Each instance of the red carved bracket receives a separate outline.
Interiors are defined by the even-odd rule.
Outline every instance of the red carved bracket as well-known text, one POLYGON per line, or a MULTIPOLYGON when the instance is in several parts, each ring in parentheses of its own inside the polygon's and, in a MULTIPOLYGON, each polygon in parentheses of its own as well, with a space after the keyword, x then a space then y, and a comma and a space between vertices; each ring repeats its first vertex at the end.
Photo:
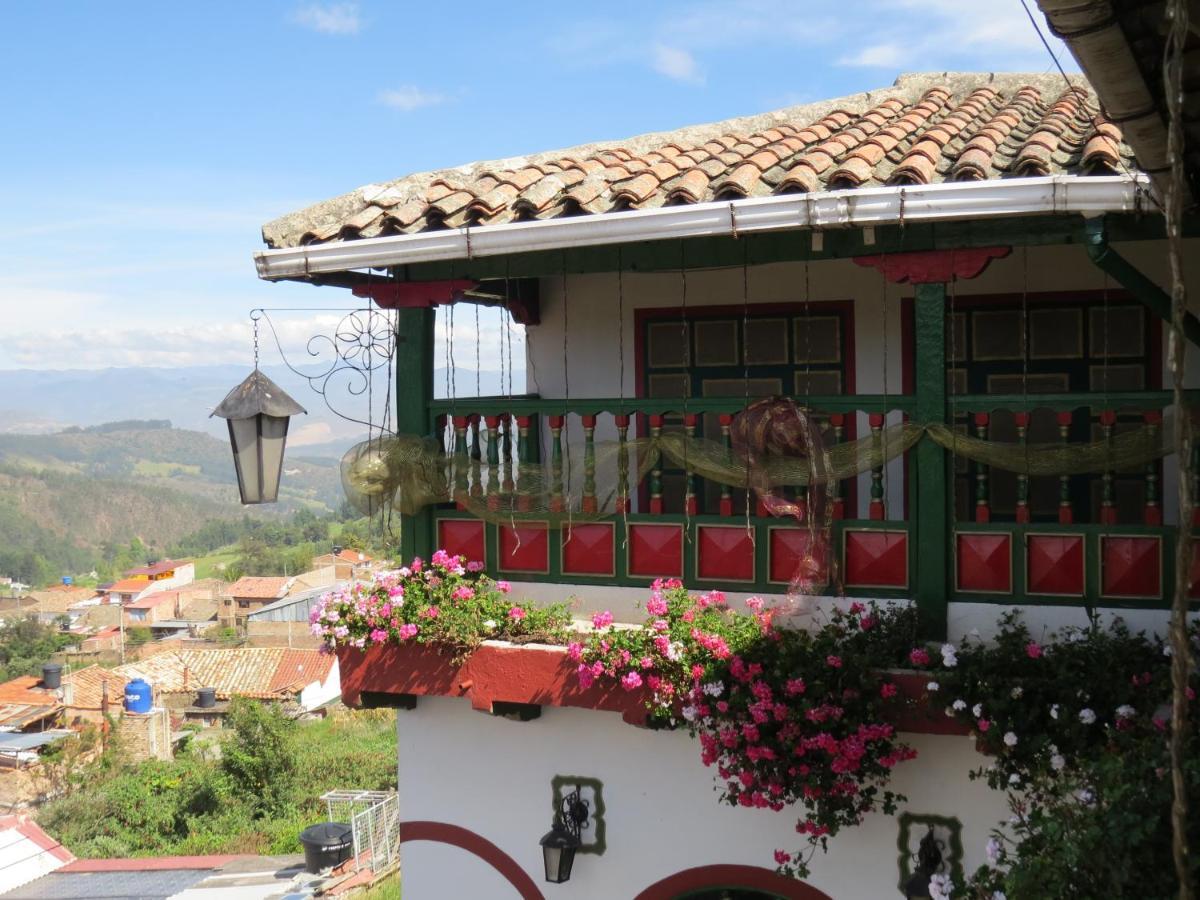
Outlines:
POLYGON ((919 251, 854 257, 854 262, 861 266, 874 268, 880 271, 889 282, 902 284, 945 283, 954 280, 974 278, 981 274, 992 260, 1007 257, 1011 251, 1011 247, 987 247, 934 251, 919 251))
MULTIPOLYGON (((429 308, 457 303, 464 300, 464 293, 479 288, 479 283, 473 280, 454 279, 441 281, 419 282, 382 282, 357 285, 352 290, 355 297, 373 300, 379 307, 387 309, 408 308, 429 308)), ((524 325, 538 325, 540 321, 540 310, 537 297, 526 298, 519 292, 514 296, 510 296, 505 304, 516 323, 524 325)))

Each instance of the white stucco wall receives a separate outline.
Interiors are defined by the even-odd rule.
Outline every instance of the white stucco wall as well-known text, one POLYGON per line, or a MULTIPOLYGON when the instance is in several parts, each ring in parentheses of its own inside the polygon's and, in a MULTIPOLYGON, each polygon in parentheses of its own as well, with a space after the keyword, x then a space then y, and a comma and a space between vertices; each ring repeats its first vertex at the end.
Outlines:
POLYGON ((298 701, 304 710, 313 710, 341 696, 340 675, 338 660, 334 658, 331 670, 324 682, 316 681, 303 688, 298 701))
MULTIPOLYGON (((402 819, 445 822, 469 829, 501 848, 532 877, 550 900, 626 900, 661 879, 692 866, 734 864, 773 868, 772 850, 799 847, 794 828, 798 811, 749 810, 722 805, 713 789, 713 771, 700 763, 698 743, 683 732, 658 732, 627 726, 616 713, 545 707, 540 718, 523 724, 475 712, 461 699, 422 697, 415 710, 398 713, 399 787, 402 819), (599 778, 606 810, 607 850, 603 856, 579 855, 569 883, 554 886, 543 881, 539 839, 551 826, 551 780, 556 774, 599 778)), ((986 762, 967 737, 905 735, 920 756, 896 769, 893 788, 909 796, 901 811, 960 817, 966 871, 984 863, 984 847, 991 827, 1008 817, 1003 797, 967 777, 970 769, 986 762)), ((829 853, 815 855, 809 882, 837 900, 868 900, 897 896, 899 824, 895 818, 879 814, 833 839, 829 853)), ((403 843, 401 854, 406 899, 469 898, 496 900, 518 896, 500 875, 465 850, 425 841, 403 843)))

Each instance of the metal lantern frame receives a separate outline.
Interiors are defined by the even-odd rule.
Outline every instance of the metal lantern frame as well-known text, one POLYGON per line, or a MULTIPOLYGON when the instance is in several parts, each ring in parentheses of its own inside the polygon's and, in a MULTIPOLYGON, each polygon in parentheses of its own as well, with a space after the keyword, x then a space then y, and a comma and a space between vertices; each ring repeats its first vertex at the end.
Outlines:
POLYGON ((590 804, 581 797, 581 788, 577 785, 573 791, 562 798, 551 829, 538 841, 543 849, 545 880, 550 883, 564 883, 570 880, 576 853, 582 844, 581 832, 588 827, 590 816, 590 804))
POLYGON ((252 373, 228 394, 210 416, 226 418, 242 504, 249 505, 276 502, 282 473, 289 421, 291 416, 307 411, 256 367, 252 373))

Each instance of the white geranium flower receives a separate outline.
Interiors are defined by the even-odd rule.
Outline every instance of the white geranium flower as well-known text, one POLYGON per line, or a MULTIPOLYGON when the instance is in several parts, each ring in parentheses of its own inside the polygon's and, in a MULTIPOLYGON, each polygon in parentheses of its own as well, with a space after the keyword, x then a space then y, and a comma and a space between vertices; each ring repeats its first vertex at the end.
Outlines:
POLYGON ((993 892, 991 900, 1008 900, 1004 892, 999 890, 993 892))
POLYGON ((991 865, 996 865, 1001 857, 1002 846, 999 840, 992 836, 987 842, 985 849, 986 855, 988 860, 991 865))
POLYGON ((940 690, 940 686, 938 682, 934 681, 929 681, 926 686, 926 690, 929 692, 936 692, 940 690))
POLYGON ((1017 686, 1012 689, 1010 693, 1011 698, 1015 700, 1021 698, 1023 694, 1023 687, 1017 686))
POLYGON ((1136 709, 1127 704, 1118 707, 1115 712, 1116 716, 1121 719, 1128 719, 1134 717, 1136 714, 1136 709))
POLYGON ((689 705, 684 707, 680 710, 683 716, 689 723, 695 720, 697 716, 697 711, 695 707, 689 705))
POLYGON ((1064 768, 1066 763, 1065 758, 1060 754, 1056 753, 1051 756, 1050 762, 1051 768, 1055 771, 1060 771, 1064 768))
POLYGON ((932 900, 951 900, 951 896, 954 889, 954 884, 950 876, 943 874, 936 874, 931 877, 929 888, 929 895, 932 900))
POLYGON ((983 707, 981 703, 976 703, 972 708, 972 714, 977 718, 982 717, 983 707))
POLYGON ((1016 786, 1021 783, 1021 779, 1019 773, 1011 773, 1008 780, 1010 784, 1016 786))
POLYGON ((1079 718, 1080 722, 1086 725, 1093 724, 1096 720, 1096 715, 1094 711, 1089 708, 1084 708, 1079 713, 1079 718))
POLYGON ((713 697, 718 697, 724 692, 725 687, 722 681, 714 681, 703 684, 703 690, 706 695, 713 697))
POLYGON ((941 650, 943 665, 947 667, 955 667, 957 664, 956 647, 952 644, 947 643, 942 645, 941 650))
POLYGON ((1057 720, 1059 717, 1059 704, 1053 704, 1050 708, 1050 714, 1051 718, 1057 720))
POLYGON ((1006 746, 1013 747, 1017 745, 1018 741, 1018 736, 1012 731, 1007 731, 1003 737, 1003 740, 1006 746))
POLYGON ((952 705, 954 710, 961 711, 965 709, 966 705, 965 701, 959 699, 954 701, 952 705))

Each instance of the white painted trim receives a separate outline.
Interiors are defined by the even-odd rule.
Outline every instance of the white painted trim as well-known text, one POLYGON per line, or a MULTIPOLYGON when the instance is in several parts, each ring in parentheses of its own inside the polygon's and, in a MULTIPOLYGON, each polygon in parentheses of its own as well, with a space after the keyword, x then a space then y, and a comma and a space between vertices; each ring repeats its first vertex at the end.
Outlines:
POLYGON ((825 191, 562 218, 325 243, 256 252, 255 261, 260 279, 275 280, 354 270, 516 253, 678 238, 701 237, 801 229, 836 229, 916 222, 991 219, 1024 215, 1078 213, 1086 216, 1144 209, 1150 180, 1140 176, 1052 176, 825 191))

